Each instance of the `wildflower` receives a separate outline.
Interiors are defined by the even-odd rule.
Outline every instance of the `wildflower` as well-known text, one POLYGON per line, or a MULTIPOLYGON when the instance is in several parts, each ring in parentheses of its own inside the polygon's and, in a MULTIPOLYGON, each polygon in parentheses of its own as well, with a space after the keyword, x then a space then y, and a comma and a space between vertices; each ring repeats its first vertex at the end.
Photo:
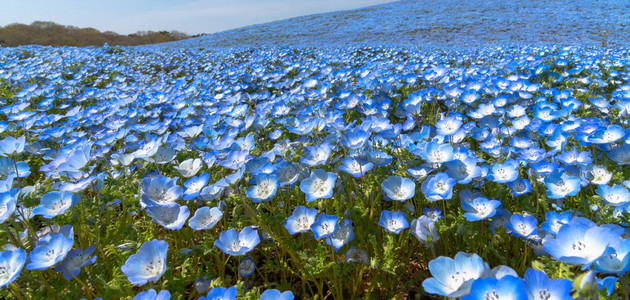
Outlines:
POLYGON ((455 179, 449 177, 446 173, 441 172, 434 175, 428 176, 421 185, 421 189, 427 199, 431 201, 447 200, 452 198, 453 193, 452 189, 456 183, 455 179))
POLYGON ((460 298, 463 300, 476 300, 501 299, 528 300, 523 281, 520 278, 512 276, 505 276, 500 279, 492 278, 481 278, 477 279, 472 283, 471 290, 471 294, 460 298))
POLYGON ((236 300, 237 290, 234 286, 227 289, 222 287, 215 288, 211 290, 208 293, 205 297, 200 297, 199 300, 236 300))
POLYGON ((96 248, 95 246, 90 246, 84 250, 82 249, 76 249, 69 251, 64 260, 53 269, 58 272, 63 274, 63 276, 66 280, 70 280, 75 277, 77 277, 80 273, 81 268, 95 263, 97 257, 92 255, 96 248))
POLYGON ((280 291, 276 289, 272 289, 270 290, 266 290, 266 291, 262 293, 260 300, 293 300, 294 296, 292 292, 290 291, 280 292, 280 291))
POLYGON ((77 203, 80 199, 78 194, 73 194, 69 192, 51 192, 42 196, 40 200, 41 204, 33 209, 33 215, 41 215, 46 218, 52 218, 59 215, 63 214, 72 206, 77 203))
POLYGON ((17 249, 7 250, 0 252, 0 288, 5 288, 10 284, 17 278, 25 264, 27 256, 26 251, 22 249, 16 248, 17 249))
POLYGON ((311 225, 311 229, 314 233, 315 239, 326 238, 332 235, 336 229, 338 217, 332 215, 328 215, 321 213, 323 214, 319 214, 315 222, 311 225))
POLYGON ((404 201, 410 199, 414 196, 415 192, 415 183, 410 179, 397 176, 391 176, 382 182, 381 186, 387 198, 391 200, 400 201, 404 201))
POLYGON ((497 213, 497 209, 501 206, 501 202, 497 200, 492 200, 481 197, 477 197, 479 198, 475 198, 470 202, 464 201, 461 205, 463 210, 465 211, 464 216, 469 221, 477 221, 486 219, 492 217, 497 213))
POLYGON ((334 173, 326 171, 322 169, 315 169, 310 175, 310 177, 304 180, 300 184, 300 190, 306 194, 306 198, 308 202, 311 202, 323 198, 331 198, 337 177, 334 173))
POLYGON ((251 257, 248 256, 243 259, 239 264, 238 271, 239 269, 239 274, 240 276, 245 278, 251 276, 254 272, 256 268, 256 265, 251 257))
POLYGON ((240 233, 235 229, 231 229, 224 231, 220 233, 219 239, 215 240, 214 245, 224 252, 226 254, 234 256, 238 256, 243 255, 253 250, 254 247, 260 242, 260 238, 257 231, 251 227, 245 227, 240 233))
POLYGON ((545 250, 557 260, 564 263, 582 265, 583 270, 587 268, 605 254, 611 241, 620 237, 607 228, 595 226, 590 227, 578 221, 574 220, 560 228, 555 239, 548 239, 543 245, 545 250))
POLYGON ((469 293, 474 280, 482 277, 486 269, 484 262, 477 254, 470 254, 462 252, 458 252, 453 259, 449 257, 441 256, 429 262, 429 270, 433 277, 424 280, 422 286, 427 293, 456 298, 461 297, 469 293))
POLYGON ((435 222, 436 221, 425 215, 424 215, 412 221, 410 228, 412 233, 418 240, 424 244, 429 244, 439 240, 438 232, 435 227, 435 222))
POLYGON ((209 208, 211 207, 202 207, 197 210, 192 218, 188 220, 188 225, 194 230, 205 230, 213 228, 223 217, 223 212, 219 208, 215 207, 209 208))
POLYGON ((155 282, 161 277, 167 268, 166 261, 167 255, 168 243, 160 240, 154 240, 143 243, 140 247, 137 254, 132 255, 126 260, 125 264, 121 267, 121 271, 126 275, 131 284, 139 286, 146 284, 148 282, 155 282))
POLYGON ((49 268, 64 260, 66 256, 72 247, 74 242, 72 226, 67 225, 62 227, 58 233, 51 233, 44 236, 38 240, 35 248, 30 252, 26 264, 26 270, 44 270, 49 268))
POLYGON ((526 238, 532 235, 537 234, 537 220, 534 216, 515 214, 510 217, 510 221, 506 225, 510 231, 515 237, 519 237, 526 238))
POLYGON ((256 185, 252 185, 247 189, 246 194, 248 198, 252 199, 253 203, 258 203, 264 201, 269 201, 276 193, 278 186, 278 180, 276 175, 270 174, 266 174, 262 173, 255 176, 256 185))
POLYGON ((387 210, 383 210, 381 214, 380 220, 379 220, 378 224, 386 230, 393 233, 398 234, 404 229, 408 228, 409 224, 406 219, 404 212, 397 211, 393 213, 387 210))

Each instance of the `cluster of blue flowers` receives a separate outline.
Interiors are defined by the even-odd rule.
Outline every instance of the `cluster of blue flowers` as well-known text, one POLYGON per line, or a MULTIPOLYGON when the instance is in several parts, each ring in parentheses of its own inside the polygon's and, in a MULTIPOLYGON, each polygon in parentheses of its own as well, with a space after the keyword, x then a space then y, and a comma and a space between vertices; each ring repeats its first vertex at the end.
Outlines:
POLYGON ((0 261, 0 297, 33 298, 64 292, 73 297, 155 299, 183 298, 214 299, 292 299, 296 297, 317 299, 396 298, 429 295, 467 299, 582 299, 627 295, 626 277, 630 267, 630 242, 627 228, 630 212, 630 66, 627 48, 601 50, 551 47, 494 49, 465 52, 426 53, 415 49, 373 48, 331 49, 281 49, 230 51, 126 49, 107 47, 86 49, 25 47, 0 50, 0 239, 4 240, 0 261))

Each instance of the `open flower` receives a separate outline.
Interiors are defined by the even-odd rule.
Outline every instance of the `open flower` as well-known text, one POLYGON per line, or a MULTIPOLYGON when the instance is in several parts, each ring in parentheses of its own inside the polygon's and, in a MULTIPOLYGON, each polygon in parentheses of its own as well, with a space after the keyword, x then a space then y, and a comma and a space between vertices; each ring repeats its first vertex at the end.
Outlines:
POLYGON ((397 176, 391 176, 382 182, 381 187, 388 199, 398 201, 404 201, 409 199, 413 197, 415 193, 415 183, 410 179, 397 176))
POLYGON ((130 256, 121 268, 121 270, 127 277, 131 284, 140 286, 145 284, 148 282, 155 282, 161 277, 167 268, 166 261, 167 255, 168 243, 160 240, 154 240, 143 243, 139 249, 138 253, 130 256))
POLYGON ((226 254, 234 256, 238 256, 243 255, 253 250, 254 247, 260 242, 260 238, 257 231, 250 227, 245 227, 240 233, 235 229, 231 229, 224 231, 220 233, 219 239, 215 240, 214 245, 224 252, 226 254))
POLYGON ((25 250, 17 248, 11 250, 7 250, 0 252, 0 288, 5 288, 10 284, 17 278, 21 271, 25 263, 27 255, 25 250))
POLYGON ((308 202, 311 202, 323 198, 331 198, 337 177, 334 173, 326 171, 322 169, 316 169, 311 173, 310 177, 304 180, 300 184, 300 190, 306 194, 306 198, 308 202))
POLYGON ((475 279, 481 278, 486 270, 483 260, 476 254, 470 254, 462 252, 458 252, 454 258, 441 256, 429 262, 429 269, 433 277, 424 280, 422 286, 427 293, 434 294, 446 297, 451 297, 455 298, 460 297, 469 293, 472 284, 475 279))

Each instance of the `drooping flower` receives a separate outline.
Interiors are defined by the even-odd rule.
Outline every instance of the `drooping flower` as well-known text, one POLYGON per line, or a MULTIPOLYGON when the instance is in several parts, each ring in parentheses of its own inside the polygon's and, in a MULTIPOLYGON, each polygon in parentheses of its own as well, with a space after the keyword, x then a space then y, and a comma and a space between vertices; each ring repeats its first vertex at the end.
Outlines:
POLYGON ((215 240, 214 245, 228 255, 237 256, 243 255, 253 250, 253 249, 260 241, 258 231, 249 226, 243 229, 240 233, 235 229, 230 229, 220 233, 219 239, 215 240))
POLYGON ((411 233, 421 242, 424 244, 429 244, 439 240, 439 236, 437 231, 435 227, 435 220, 425 215, 413 220, 410 226, 411 233))
POLYGON ((458 252, 454 258, 441 256, 429 262, 429 270, 433 277, 424 280, 422 284, 425 292, 442 296, 455 298, 463 296, 469 293, 474 280, 482 277, 486 269, 483 260, 476 254, 470 254, 462 252, 458 252))
POLYGON ((300 184, 300 190, 306 194, 306 198, 308 202, 311 202, 323 198, 329 198, 333 195, 333 190, 337 177, 334 173, 326 171, 322 169, 316 169, 311 173, 310 177, 304 180, 300 184))
POLYGON ((146 284, 148 282, 154 282, 158 280, 167 269, 166 260, 168 246, 167 242, 159 240, 151 240, 143 243, 140 247, 137 254, 134 254, 129 257, 121 268, 121 270, 127 277, 131 284, 139 286, 146 284))
POLYGON ((70 280, 79 275, 81 268, 95 263, 97 257, 92 255, 96 248, 95 246, 90 246, 84 250, 82 249, 76 249, 69 251, 65 259, 54 268, 55 272, 56 271, 63 274, 63 276, 66 280, 70 280))
POLYGON ((400 201, 404 201, 410 199, 414 196, 415 192, 415 183, 410 179, 402 177, 396 176, 391 176, 382 182, 381 187, 386 197, 390 200, 400 201))

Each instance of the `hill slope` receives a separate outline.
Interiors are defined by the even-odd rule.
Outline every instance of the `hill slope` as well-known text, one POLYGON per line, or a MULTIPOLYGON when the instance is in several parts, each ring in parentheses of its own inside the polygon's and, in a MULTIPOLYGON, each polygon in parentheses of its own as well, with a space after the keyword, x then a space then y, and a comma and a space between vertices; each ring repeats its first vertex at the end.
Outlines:
POLYGON ((549 44, 599 46, 606 31, 606 42, 610 45, 630 45, 630 1, 564 0, 543 1, 539 0, 508 1, 496 0, 473 0, 469 1, 451 0, 404 0, 360 9, 298 17, 221 32, 197 38, 162 44, 166 47, 189 47, 234 48, 289 45, 307 47, 363 45, 418 46, 430 48, 443 47, 471 47, 491 45, 549 44))

